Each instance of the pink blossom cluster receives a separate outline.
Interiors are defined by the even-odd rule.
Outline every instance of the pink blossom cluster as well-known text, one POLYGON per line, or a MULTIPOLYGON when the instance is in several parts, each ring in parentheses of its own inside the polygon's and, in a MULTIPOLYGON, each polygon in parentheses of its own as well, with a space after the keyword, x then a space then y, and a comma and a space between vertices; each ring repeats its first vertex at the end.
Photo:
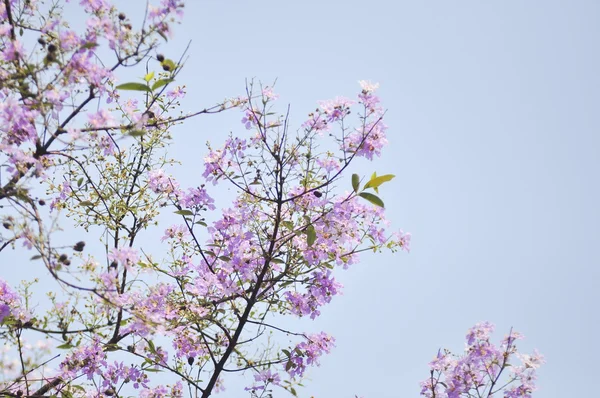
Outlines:
POLYGON ((540 365, 544 363, 543 356, 536 352, 532 355, 525 355, 517 352, 515 341, 521 339, 522 335, 516 332, 512 332, 503 339, 499 347, 490 342, 491 334, 495 327, 488 322, 477 323, 466 335, 467 341, 464 355, 460 356, 453 355, 448 351, 439 351, 437 356, 430 364, 431 376, 421 382, 421 395, 430 398, 465 398, 475 396, 495 396, 502 393, 504 398, 530 398, 535 390, 536 372, 540 365), (520 364, 514 360, 519 360, 520 364))
POLYGON ((5 280, 0 279, 0 325, 7 317, 11 316, 14 318, 23 322, 27 322, 31 317, 30 313, 22 305, 21 297, 9 286, 5 280))
POLYGON ((318 308, 330 302, 333 296, 341 292, 342 285, 336 281, 331 275, 331 270, 325 272, 317 271, 311 275, 312 282, 305 293, 293 292, 289 291, 284 294, 290 305, 292 313, 299 316, 308 315, 313 319, 320 315, 318 308))
MULTIPOLYGON (((60 364, 60 371, 55 378, 65 380, 72 379, 83 373, 89 381, 98 376, 100 381, 96 384, 96 393, 90 390, 86 396, 95 397, 108 396, 112 395, 124 385, 130 384, 135 390, 139 390, 138 397, 167 397, 176 398, 183 397, 183 386, 180 381, 171 386, 159 385, 151 388, 148 375, 139 366, 133 365, 129 366, 115 360, 112 364, 107 361, 107 354, 99 340, 96 339, 87 344, 82 344, 71 352, 60 364)), ((160 347, 158 361, 164 362, 166 358, 160 357, 160 347)))
POLYGON ((119 248, 114 248, 109 251, 108 257, 109 261, 113 261, 121 265, 126 268, 129 269, 138 262, 139 256, 137 250, 131 247, 121 247, 119 248))
POLYGON ((179 183, 171 176, 167 175, 163 169, 155 169, 148 172, 148 187, 154 192, 160 194, 165 194, 178 205, 184 208, 199 210, 215 210, 214 200, 207 192, 203 185, 195 188, 189 188, 185 191, 181 189, 179 183))
POLYGON ((274 372, 270 369, 260 371, 254 375, 254 380, 255 380, 254 384, 250 386, 245 388, 246 391, 259 391, 264 390, 267 386, 271 385, 281 386, 281 380, 280 375, 276 372, 274 372))
POLYGON ((202 175, 208 182, 212 181, 213 185, 216 185, 219 179, 227 172, 233 171, 238 172, 242 171, 241 166, 245 157, 245 152, 248 146, 246 140, 235 137, 229 137, 222 148, 214 150, 209 148, 209 153, 204 159, 205 170, 202 175))
POLYGON ((319 365, 319 358, 325 353, 329 353, 335 345, 335 339, 331 336, 323 332, 322 333, 309 335, 306 341, 299 343, 291 353, 289 360, 291 363, 287 370, 291 377, 302 377, 305 371, 307 366, 314 365, 319 365))

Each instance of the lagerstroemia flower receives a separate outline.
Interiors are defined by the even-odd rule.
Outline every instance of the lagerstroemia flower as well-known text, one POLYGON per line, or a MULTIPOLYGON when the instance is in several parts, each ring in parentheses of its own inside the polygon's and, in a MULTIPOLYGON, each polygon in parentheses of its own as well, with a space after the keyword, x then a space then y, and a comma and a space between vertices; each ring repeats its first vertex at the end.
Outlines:
POLYGON ((22 305, 20 296, 9 286, 5 280, 0 279, 0 325, 5 318, 11 315, 15 318, 24 322, 28 321, 32 316, 28 313, 22 305))
POLYGON ((175 180, 171 177, 167 175, 163 169, 158 169, 150 171, 149 175, 148 182, 150 189, 157 193, 170 193, 178 189, 179 186, 175 180))
POLYGON ((108 257, 110 261, 115 261, 127 268, 129 268, 133 265, 137 263, 139 258, 137 250, 131 247, 121 247, 114 249, 114 248, 109 251, 108 257))
POLYGON ((532 392, 536 390, 535 382, 536 378, 535 370, 544 362, 543 357, 536 351, 532 356, 518 353, 515 344, 516 339, 523 336, 512 332, 498 347, 491 343, 490 338, 495 327, 487 321, 476 325, 468 331, 465 353, 461 356, 452 355, 449 351, 439 351, 437 357, 430 363, 431 375, 421 383, 421 395, 430 398, 437 397, 444 398, 466 398, 474 396, 495 396, 502 393, 504 398, 530 398, 532 392), (513 359, 520 359, 521 365, 516 364, 513 359))
POLYGON ((302 377, 305 371, 307 366, 314 365, 319 365, 319 358, 325 353, 329 353, 335 345, 335 339, 331 336, 323 332, 322 333, 309 335, 307 340, 297 345, 291 353, 289 361, 293 364, 288 369, 288 373, 293 377, 297 376, 302 377), (298 352, 302 352, 301 356, 298 352))

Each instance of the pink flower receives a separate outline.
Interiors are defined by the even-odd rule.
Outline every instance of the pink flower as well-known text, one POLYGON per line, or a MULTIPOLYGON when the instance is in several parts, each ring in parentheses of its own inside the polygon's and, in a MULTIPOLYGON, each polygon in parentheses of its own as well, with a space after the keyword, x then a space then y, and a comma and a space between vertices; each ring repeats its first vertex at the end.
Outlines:
POLYGON ((21 42, 17 40, 8 40, 6 44, 4 49, 1 54, 3 60, 7 61, 11 61, 15 60, 24 56, 25 52, 24 48, 21 42))
POLYGON ((114 120, 111 114, 105 109, 101 109, 101 110, 97 112, 92 114, 88 114, 88 120, 91 126, 95 128, 103 127, 107 127, 113 125, 114 125, 114 120))
POLYGON ((108 257, 109 261, 115 261, 122 265, 126 268, 130 268, 133 265, 137 263, 139 258, 136 250, 130 247, 123 247, 119 248, 114 248, 110 250, 108 257))
POLYGON ((378 89, 380 85, 378 84, 380 83, 373 83, 369 81, 364 80, 360 80, 359 83, 363 91, 367 93, 371 93, 378 89))

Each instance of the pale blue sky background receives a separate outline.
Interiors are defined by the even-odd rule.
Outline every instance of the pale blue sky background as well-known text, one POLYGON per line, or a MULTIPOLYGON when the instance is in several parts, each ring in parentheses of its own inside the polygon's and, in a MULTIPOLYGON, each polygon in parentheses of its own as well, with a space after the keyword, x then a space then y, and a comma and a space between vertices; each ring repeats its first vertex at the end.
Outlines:
MULTIPOLYGON (((166 56, 176 59, 191 38, 190 58, 179 80, 189 87, 184 109, 196 110, 243 92, 246 77, 271 82, 276 78, 282 104, 292 103, 292 121, 299 125, 317 101, 340 95, 353 96, 358 92, 357 79, 368 79, 382 83, 380 93, 387 113, 389 147, 382 158, 371 164, 363 164, 364 172, 393 173, 399 177, 381 189, 392 225, 413 233, 412 253, 363 257, 363 263, 337 275, 346 286, 344 296, 337 297, 318 320, 308 324, 312 330, 325 330, 337 337, 337 347, 311 375, 300 397, 332 398, 362 396, 366 398, 418 397, 420 380, 428 376, 427 364, 441 346, 461 351, 466 330, 478 321, 488 320, 498 325, 497 340, 513 327, 528 337, 521 345, 525 352, 537 347, 549 361, 540 371, 538 398, 589 396, 595 390, 597 345, 600 260, 598 245, 600 218, 598 181, 600 141, 600 75, 600 1, 392 1, 388 0, 354 1, 189 0, 184 21, 165 50, 166 56)), ((175 130, 176 144, 169 152, 185 163, 179 174, 183 185, 200 182, 201 160, 207 138, 217 142, 231 131, 244 132, 237 114, 202 117, 175 130)), ((225 398, 244 397, 231 381, 225 398)))
MULTIPOLYGON (((359 78, 381 82, 380 94, 388 112, 390 146, 382 158, 364 170, 395 173, 399 177, 381 190, 394 226, 414 233, 410 255, 364 256, 362 264, 338 275, 345 285, 345 295, 335 299, 311 328, 327 330, 337 337, 337 347, 313 375, 300 396, 322 398, 363 396, 371 398, 417 397, 420 380, 428 376, 427 364, 441 346, 461 351, 466 329, 481 319, 496 323, 498 340, 513 327, 527 336, 521 346, 526 352, 538 347, 549 362, 540 370, 538 398, 589 396, 595 389, 599 309, 599 239, 600 101, 600 1, 316 1, 193 1, 186 10, 186 19, 176 35, 178 45, 193 39, 185 77, 189 92, 187 106, 204 106, 222 97, 242 92, 245 78, 255 77, 267 82, 277 79, 282 102, 291 102, 293 118, 298 124, 317 101, 339 95, 354 96, 359 78)), ((235 128, 217 118, 205 118, 180 129, 182 137, 197 139, 198 146, 176 145, 176 154, 191 160, 206 140, 235 128)), ((239 393, 229 390, 224 397, 240 397, 239 393)))

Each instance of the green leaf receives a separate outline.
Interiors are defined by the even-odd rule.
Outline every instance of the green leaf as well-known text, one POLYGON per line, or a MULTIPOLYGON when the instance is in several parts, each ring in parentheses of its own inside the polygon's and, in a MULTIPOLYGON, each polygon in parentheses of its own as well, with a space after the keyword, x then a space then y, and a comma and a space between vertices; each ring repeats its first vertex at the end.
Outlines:
POLYGON ((383 183, 391 180, 396 176, 391 174, 386 174, 388 175, 385 175, 373 178, 368 182, 365 184, 364 189, 372 188, 376 188, 383 184, 383 183))
POLYGON ((183 209, 185 210, 180 210, 173 212, 176 214, 184 216, 192 216, 195 214, 192 211, 183 209))
POLYGON ((66 343, 56 347, 58 349, 70 349, 75 347, 69 343, 66 343))
POLYGON ((352 186, 355 193, 357 193, 358 192, 359 184, 360 183, 358 174, 353 174, 352 177, 352 186))
POLYGON ((173 83, 174 79, 161 79, 157 81, 152 85, 151 90, 154 91, 159 88, 171 83, 172 81, 173 83))
POLYGON ((80 178, 79 178, 77 182, 77 186, 79 187, 83 184, 84 178, 82 177, 80 178))
POLYGON ((218 258, 222 261, 227 262, 231 261, 231 258, 227 256, 219 256, 218 258))
POLYGON ((151 353, 156 354, 156 349, 154 344, 152 340, 148 340, 148 346, 151 353))
POLYGON ((382 200, 377 196, 369 193, 363 192, 362 192, 358 195, 375 205, 383 208, 384 204, 382 200))
POLYGON ((316 232, 313 225, 309 225, 306 230, 307 238, 307 243, 309 247, 313 245, 316 240, 316 232))
POLYGON ((163 371, 159 369, 150 368, 146 368, 142 370, 144 370, 144 372, 158 373, 163 371))
POLYGON ((290 351, 286 349, 282 349, 282 352, 288 357, 290 357, 290 351))
POLYGON ((290 392, 291 392, 293 396, 297 396, 297 394, 296 390, 292 387, 290 387, 290 392))
POLYGON ((119 90, 125 90, 138 91, 151 92, 150 88, 146 85, 141 83, 133 82, 129 82, 131 83, 126 83, 119 85, 115 88, 119 90))
POLYGON ((294 366, 293 362, 292 361, 288 361, 286 364, 285 370, 288 371, 294 366))
POLYGON ((92 49, 98 46, 98 44, 94 42, 87 42, 81 47, 84 49, 92 49))
POLYGON ((138 137, 143 135, 147 132, 144 130, 132 130, 127 133, 127 134, 131 136, 138 137))
POLYGON ((62 390, 61 393, 62 398, 73 398, 73 394, 66 390, 62 390))
POLYGON ((40 255, 35 255, 33 256, 32 256, 30 260, 37 260, 42 258, 42 256, 40 255))
POLYGON ((155 74, 155 72, 153 71, 149 73, 144 77, 144 79, 146 82, 150 82, 151 81, 155 74))
POLYGON ((272 263, 279 264, 283 264, 286 262, 281 259, 277 258, 272 258, 271 261, 272 263))
POLYGON ((80 206, 93 206, 94 204, 90 201, 83 201, 78 204, 80 206))
POLYGON ((294 226, 293 222, 291 221, 281 221, 281 225, 285 227, 290 230, 293 230, 294 226))

